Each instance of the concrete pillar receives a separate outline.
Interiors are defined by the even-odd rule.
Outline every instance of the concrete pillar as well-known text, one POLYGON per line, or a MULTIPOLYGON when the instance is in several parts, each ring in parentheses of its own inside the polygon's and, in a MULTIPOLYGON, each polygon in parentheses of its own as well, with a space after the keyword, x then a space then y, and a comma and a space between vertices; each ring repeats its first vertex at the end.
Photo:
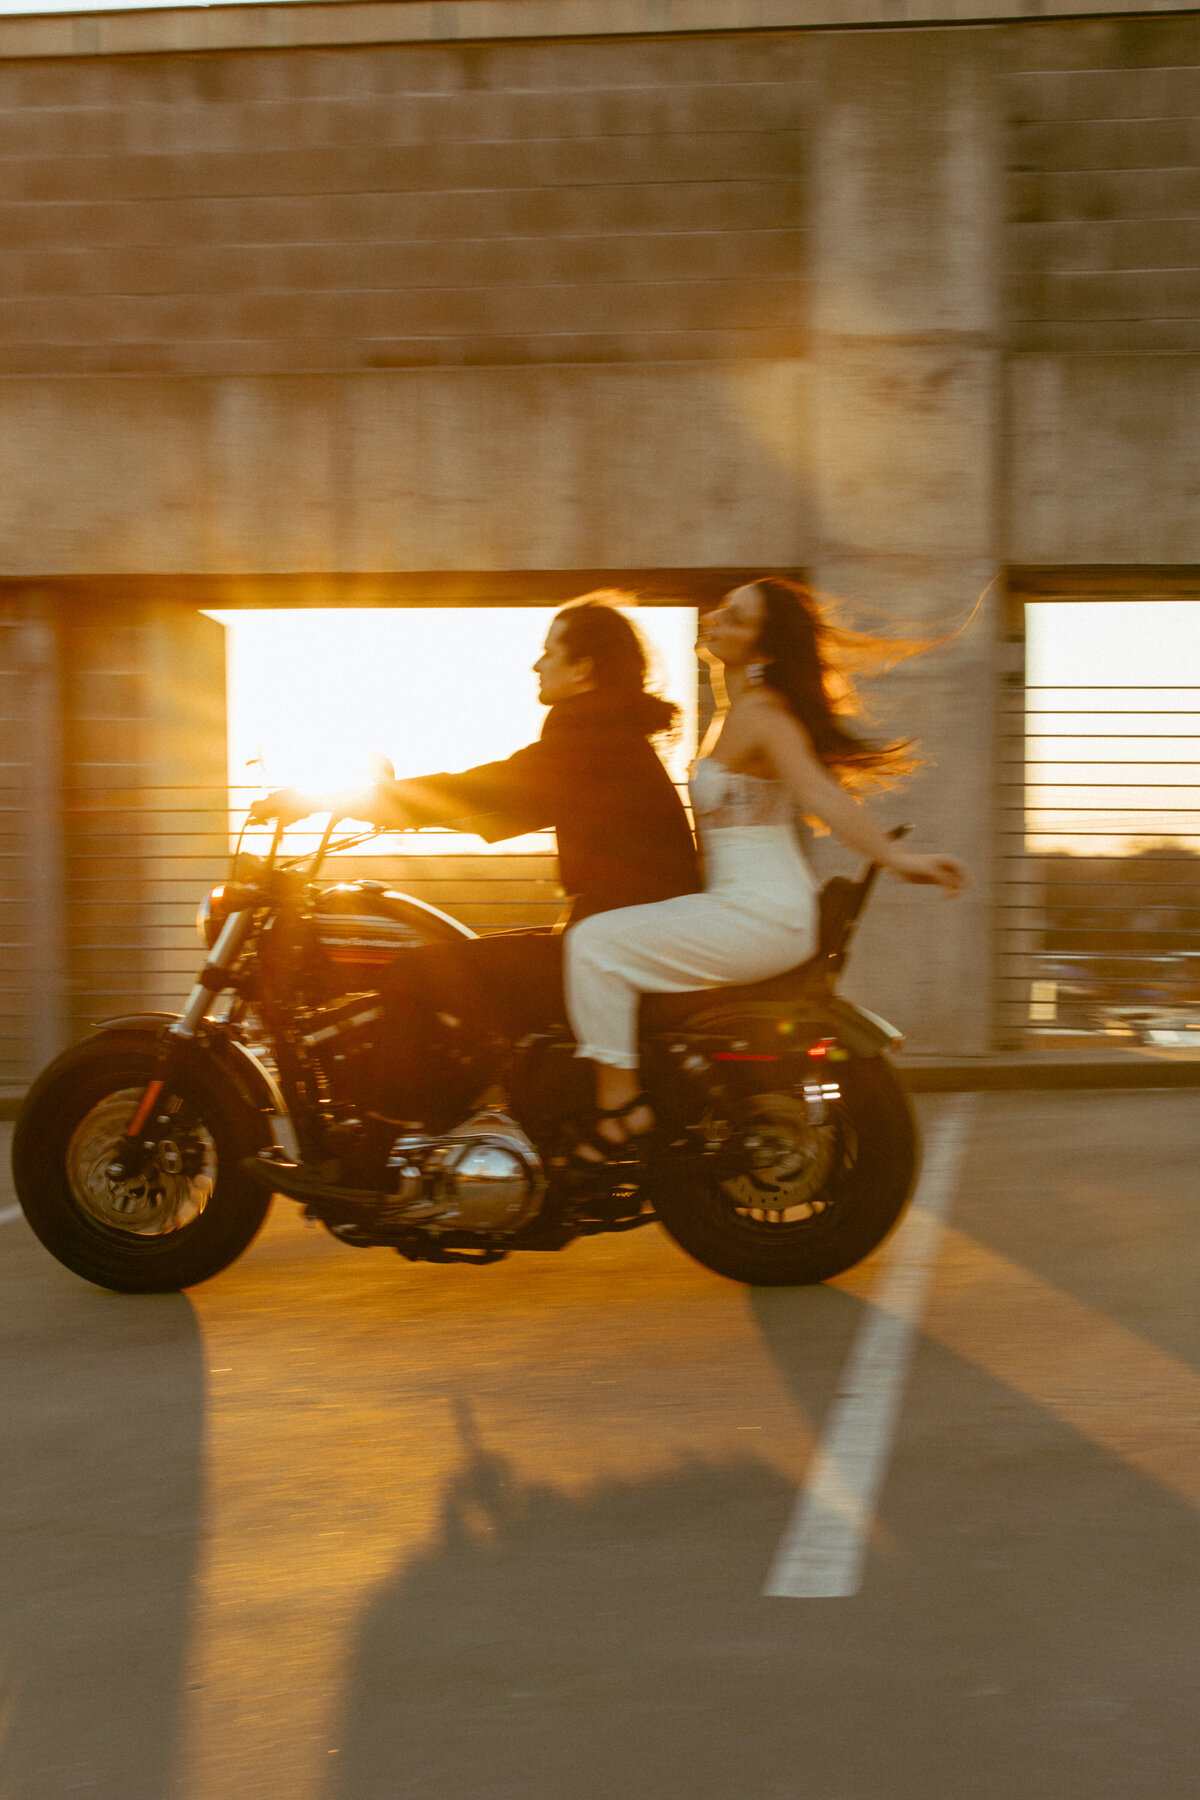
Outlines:
POLYGON ((24 728, 17 767, 24 779, 22 835, 25 861, 24 904, 26 951, 10 955, 10 972, 23 979, 26 1031, 9 1048, 25 1064, 17 1081, 32 1079, 68 1042, 68 975, 65 934, 60 644, 51 607, 33 599, 26 602, 16 626, 14 670, 21 689, 11 709, 24 728))
POLYGON ((182 605, 109 600, 76 602, 62 611, 62 724, 65 806, 66 934, 71 980, 71 1030, 81 1036, 100 1019, 144 1009, 175 1011, 191 985, 201 952, 193 927, 196 904, 206 889, 227 872, 228 846, 224 645, 224 627, 182 605))
POLYGON ((142 635, 142 685, 144 712, 143 825, 144 908, 148 928, 141 961, 144 1001, 154 1009, 178 1010, 190 987, 202 952, 194 930, 195 910, 205 891, 228 874, 229 850, 225 626, 189 608, 163 603, 146 607, 142 635))
MULTIPOLYGON (((814 451, 817 528, 816 585, 850 603, 860 624, 928 633, 961 623, 997 571, 999 137, 994 34, 980 30, 833 33, 824 38, 814 143, 814 451)), ((888 677, 882 733, 917 736, 931 762, 906 795, 879 802, 881 817, 915 821, 914 847, 950 850, 970 863, 974 887, 953 906, 926 891, 884 881, 857 941, 846 987, 909 1031, 911 1047, 970 1053, 989 1048, 995 643, 998 606, 992 596, 960 638, 888 677)))

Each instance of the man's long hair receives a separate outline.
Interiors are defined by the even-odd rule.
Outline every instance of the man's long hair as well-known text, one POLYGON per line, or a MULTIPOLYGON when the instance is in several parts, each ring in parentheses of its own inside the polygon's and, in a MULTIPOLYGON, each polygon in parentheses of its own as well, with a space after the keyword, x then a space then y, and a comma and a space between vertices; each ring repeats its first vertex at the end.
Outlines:
POLYGON ((590 658, 596 690, 615 701, 625 701, 649 736, 671 729, 678 719, 678 708, 671 702, 646 690, 650 662, 639 632, 617 608, 619 604, 635 604, 634 597, 615 590, 597 590, 571 602, 556 615, 555 623, 560 624, 566 653, 572 661, 590 658))

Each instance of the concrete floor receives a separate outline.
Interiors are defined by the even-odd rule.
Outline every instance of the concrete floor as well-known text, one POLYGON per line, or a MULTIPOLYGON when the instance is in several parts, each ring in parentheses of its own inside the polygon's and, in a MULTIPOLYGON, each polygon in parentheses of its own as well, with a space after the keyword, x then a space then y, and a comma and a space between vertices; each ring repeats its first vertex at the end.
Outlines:
MULTIPOLYGON (((749 1292, 706 1274, 654 1230, 479 1270, 412 1267, 383 1252, 356 1253, 301 1225, 286 1202, 239 1266, 188 1296, 131 1300, 91 1289, 51 1261, 19 1220, 0 1224, 0 1685, 0 1797, 9 1800, 569 1800, 1132 1800, 1192 1800, 1200 1742, 1200 1221, 1196 1169, 1200 1095, 1182 1092, 981 1095, 905 1391, 860 1593, 841 1600, 764 1599, 760 1592, 879 1280, 879 1259, 824 1289, 749 1292)), ((954 1099, 923 1102, 931 1133, 954 1099)))

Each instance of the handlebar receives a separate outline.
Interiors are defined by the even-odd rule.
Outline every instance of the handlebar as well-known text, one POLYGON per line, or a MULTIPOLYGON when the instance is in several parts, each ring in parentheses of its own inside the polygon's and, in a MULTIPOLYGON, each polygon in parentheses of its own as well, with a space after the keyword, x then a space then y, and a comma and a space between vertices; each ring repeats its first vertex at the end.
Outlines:
MULTIPOLYGON (((279 820, 275 821, 269 849, 258 865, 264 875, 275 871, 292 872, 302 869, 308 862, 307 878, 313 880, 327 854, 345 850, 383 834, 386 828, 373 825, 352 833, 333 843, 333 834, 343 815, 330 811, 315 851, 289 858, 280 858, 280 853, 287 828, 279 820)), ((251 823, 248 814, 240 830, 232 859, 235 870, 243 852, 243 843, 251 823)))

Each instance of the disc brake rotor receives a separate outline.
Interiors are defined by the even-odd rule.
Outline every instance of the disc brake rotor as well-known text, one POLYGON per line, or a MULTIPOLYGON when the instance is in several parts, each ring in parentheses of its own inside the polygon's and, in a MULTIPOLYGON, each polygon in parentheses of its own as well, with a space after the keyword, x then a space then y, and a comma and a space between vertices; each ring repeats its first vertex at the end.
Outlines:
POLYGON ((178 1127, 162 1141, 144 1170, 127 1180, 113 1181, 106 1172, 116 1156, 129 1121, 141 1095, 141 1089, 131 1088, 108 1095, 82 1119, 69 1140, 65 1160, 66 1176, 77 1205, 95 1221, 109 1229, 143 1237, 162 1236, 192 1223, 203 1211, 214 1189, 217 1169, 216 1147, 210 1134, 203 1126, 178 1127))
POLYGON ((721 1182, 721 1188, 738 1212, 766 1223, 796 1223, 817 1215, 830 1205, 827 1187, 838 1158, 841 1134, 834 1109, 826 1107, 823 1118, 815 1121, 805 1100, 786 1094, 756 1096, 737 1125, 736 1137, 743 1155, 744 1171, 721 1182))

